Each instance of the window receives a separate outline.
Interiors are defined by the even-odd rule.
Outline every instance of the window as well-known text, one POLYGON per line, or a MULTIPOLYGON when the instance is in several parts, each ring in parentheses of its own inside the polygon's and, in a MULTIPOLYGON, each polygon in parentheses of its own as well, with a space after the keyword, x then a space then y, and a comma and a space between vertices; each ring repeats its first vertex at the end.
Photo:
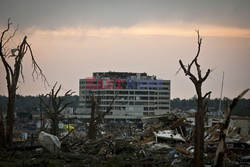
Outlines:
POLYGON ((168 102, 159 102, 159 104, 164 104, 168 105, 170 103, 168 102))
POLYGON ((159 92, 159 95, 169 95, 169 92, 159 92))
POLYGON ((168 82, 163 82, 162 85, 170 85, 170 83, 168 82))
POLYGON ((169 97, 159 97, 159 100, 169 100, 169 97))
POLYGON ((129 94, 134 94, 134 91, 130 91, 129 94))
POLYGON ((159 109, 167 109, 168 111, 169 107, 159 107, 159 109))

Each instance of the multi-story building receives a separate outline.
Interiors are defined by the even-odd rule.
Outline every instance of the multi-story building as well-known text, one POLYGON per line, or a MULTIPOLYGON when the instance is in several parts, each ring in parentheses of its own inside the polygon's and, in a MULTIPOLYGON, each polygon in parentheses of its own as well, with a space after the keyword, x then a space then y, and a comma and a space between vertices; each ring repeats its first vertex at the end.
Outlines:
POLYGON ((93 93, 99 101, 100 111, 106 111, 110 105, 117 92, 119 92, 113 103, 111 111, 109 117, 124 118, 141 118, 144 116, 151 116, 155 115, 166 114, 170 109, 170 80, 157 79, 156 76, 150 76, 145 73, 139 73, 117 72, 94 72, 92 78, 80 79, 79 106, 84 114, 90 114, 91 108, 90 95, 93 93))

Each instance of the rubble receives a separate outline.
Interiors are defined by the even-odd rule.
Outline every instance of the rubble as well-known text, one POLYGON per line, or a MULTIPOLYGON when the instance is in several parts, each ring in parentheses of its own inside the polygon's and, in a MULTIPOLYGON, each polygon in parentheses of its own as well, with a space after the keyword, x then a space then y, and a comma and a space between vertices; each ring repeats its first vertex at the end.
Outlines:
MULTIPOLYGON (((18 141, 19 145, 11 158, 7 159, 10 153, 4 153, 0 152, 0 163, 5 162, 7 166, 11 165, 10 161, 19 164, 25 164, 25 166, 36 166, 41 163, 51 166, 62 166, 66 164, 69 166, 113 166, 176 166, 192 166, 193 162, 194 146, 192 135, 193 124, 184 117, 178 116, 165 116, 159 117, 159 122, 154 122, 146 121, 142 127, 140 123, 127 122, 119 123, 105 123, 101 125, 98 133, 96 139, 92 140, 88 139, 86 128, 89 125, 85 123, 77 124, 71 124, 72 130, 67 128, 61 131, 59 138, 58 137, 42 131, 37 138, 38 143, 34 142, 36 144, 42 144, 29 147, 20 144, 20 142, 29 142, 29 137, 24 140, 18 141), (26 152, 28 155, 21 155, 20 152, 26 152)), ((249 159, 250 151, 250 136, 242 136, 238 134, 239 130, 235 127, 231 127, 227 130, 226 143, 227 148, 225 162, 232 164, 247 164, 249 159)), ((216 150, 219 137, 221 124, 218 123, 206 128, 205 137, 205 162, 207 166, 211 166, 216 150)))

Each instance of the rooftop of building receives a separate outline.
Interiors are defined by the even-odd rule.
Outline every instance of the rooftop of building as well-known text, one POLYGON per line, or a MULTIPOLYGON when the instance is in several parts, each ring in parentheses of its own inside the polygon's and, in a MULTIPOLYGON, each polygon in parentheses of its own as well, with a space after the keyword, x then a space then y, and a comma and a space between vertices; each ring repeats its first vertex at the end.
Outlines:
POLYGON ((156 79, 156 76, 150 76, 146 74, 148 73, 143 72, 145 73, 141 73, 127 72, 120 72, 111 71, 107 72, 95 72, 93 73, 93 77, 98 78, 125 78, 123 79, 130 77, 128 78, 133 77, 134 77, 138 79, 156 79))

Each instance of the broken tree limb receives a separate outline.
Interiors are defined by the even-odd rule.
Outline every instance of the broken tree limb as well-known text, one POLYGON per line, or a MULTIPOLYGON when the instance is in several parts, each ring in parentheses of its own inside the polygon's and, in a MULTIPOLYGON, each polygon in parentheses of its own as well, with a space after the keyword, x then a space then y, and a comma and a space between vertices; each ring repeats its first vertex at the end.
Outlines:
POLYGON ((102 123, 105 116, 107 114, 111 111, 113 106, 112 106, 116 98, 119 93, 118 91, 115 96, 113 98, 108 108, 105 112, 100 112, 99 109, 99 105, 96 99, 94 94, 92 94, 91 99, 91 117, 89 126, 88 131, 88 138, 92 140, 96 139, 98 131, 98 125, 100 125, 102 123))
POLYGON ((215 156, 214 162, 213 166, 216 167, 220 167, 224 164, 223 163, 225 152, 226 146, 225 144, 226 132, 228 128, 230 121, 230 119, 232 111, 237 104, 240 99, 250 90, 248 89, 247 89, 243 91, 238 97, 234 98, 232 102, 229 107, 226 108, 228 114, 224 121, 223 125, 221 126, 220 133, 219 141, 215 156))

